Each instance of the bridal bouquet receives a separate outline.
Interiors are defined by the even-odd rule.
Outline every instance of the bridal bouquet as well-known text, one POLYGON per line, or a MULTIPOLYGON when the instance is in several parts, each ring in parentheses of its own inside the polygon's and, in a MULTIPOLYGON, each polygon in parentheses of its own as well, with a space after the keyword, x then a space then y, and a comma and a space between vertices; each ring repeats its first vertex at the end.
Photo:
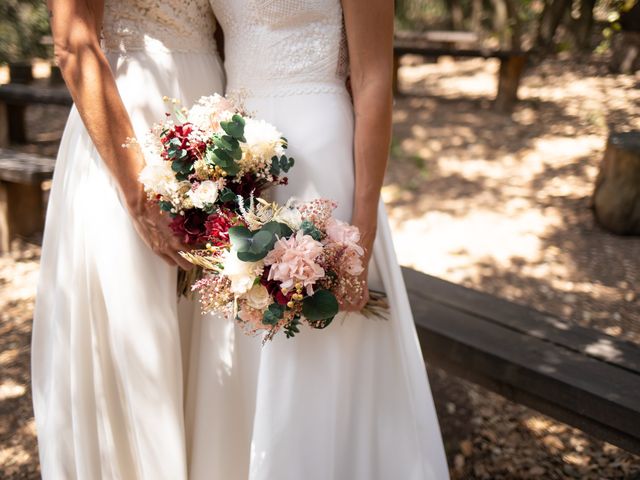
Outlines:
MULTIPOLYGON (((172 217, 171 228, 185 244, 200 249, 208 242, 218 242, 229 221, 238 210, 237 198, 246 198, 250 195, 258 196, 268 187, 287 182, 286 174, 295 161, 286 156, 287 141, 273 125, 247 115, 229 99, 218 95, 202 97, 191 109, 175 109, 172 115, 168 113, 164 122, 155 125, 144 139, 143 146, 148 162, 139 176, 150 198, 172 217)), ((174 106, 179 102, 172 100, 174 106)))
MULTIPOLYGON (((139 176, 150 199, 171 216, 171 228, 191 250, 180 254, 198 268, 182 275, 179 281, 179 292, 199 292, 203 313, 214 310, 228 313, 241 323, 248 334, 264 334, 265 342, 282 329, 288 338, 294 336, 303 322, 314 328, 324 328, 333 321, 341 302, 360 297, 364 287, 358 276, 364 271, 359 229, 333 218, 334 202, 322 199, 301 203, 291 199, 284 205, 267 202, 259 196, 269 187, 287 182, 286 174, 295 162, 286 155, 287 141, 273 125, 249 116, 230 99, 217 95, 202 97, 191 109, 177 109, 162 122, 153 127, 141 145, 148 163, 139 176)), ((373 293, 364 314, 383 317, 386 306, 383 295, 373 293)), ((125 146, 138 142, 131 140, 125 146)))
POLYGON ((290 200, 283 206, 251 196, 246 202, 238 198, 240 213, 228 217, 228 230, 220 232, 215 242, 210 242, 205 249, 182 253, 183 257, 204 269, 205 275, 193 285, 193 290, 199 292, 203 311, 228 309, 244 327, 247 333, 266 333, 264 340, 271 339, 281 328, 288 338, 294 336, 303 322, 314 328, 323 328, 329 325, 338 312, 339 302, 361 295, 363 286, 358 276, 363 272, 362 258, 364 251, 359 244, 360 236, 358 229, 332 217, 336 204, 332 201, 321 199, 303 203, 290 200))

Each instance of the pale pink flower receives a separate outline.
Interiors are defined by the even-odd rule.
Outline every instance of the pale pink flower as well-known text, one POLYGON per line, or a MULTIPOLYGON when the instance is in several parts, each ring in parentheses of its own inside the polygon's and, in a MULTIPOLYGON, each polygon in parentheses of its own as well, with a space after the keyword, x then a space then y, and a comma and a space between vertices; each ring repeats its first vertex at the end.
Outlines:
POLYGON ((359 244, 360 238, 360 233, 357 227, 331 217, 327 220, 325 228, 326 233, 330 241, 336 243, 341 243, 346 245, 353 249, 360 256, 364 254, 364 251, 359 244))
POLYGON ((296 235, 289 238, 280 238, 275 244, 273 249, 264 259, 265 265, 270 265, 269 280, 280 281, 282 290, 290 290, 298 283, 302 283, 309 295, 313 294, 312 285, 319 279, 323 278, 325 274, 324 269, 314 261, 322 253, 323 247, 321 243, 315 240, 310 236, 298 231, 296 235))
MULTIPOLYGON (((341 259, 341 267, 346 273, 350 275, 357 276, 361 274, 364 270, 362 262, 362 253, 354 249, 354 246, 348 246, 345 250, 341 259)), ((356 246, 360 248, 360 251, 363 249, 357 245, 356 246)))

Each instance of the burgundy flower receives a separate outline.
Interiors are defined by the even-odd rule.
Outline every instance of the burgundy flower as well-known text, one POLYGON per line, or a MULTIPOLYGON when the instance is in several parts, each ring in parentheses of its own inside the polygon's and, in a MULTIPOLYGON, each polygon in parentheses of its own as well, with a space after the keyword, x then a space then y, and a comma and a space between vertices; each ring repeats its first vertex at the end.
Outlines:
POLYGON ((206 233, 205 222, 207 218, 207 214, 197 209, 190 209, 185 212, 185 215, 178 215, 171 220, 170 227, 175 234, 187 245, 196 245, 206 240, 206 233))
MULTIPOLYGON (((180 148, 187 151, 187 157, 189 161, 194 162, 204 154, 206 147, 206 143, 198 140, 189 139, 189 135, 193 132, 194 128, 190 123, 184 123, 186 124, 177 125, 167 131, 161 139, 162 145, 167 145, 172 140, 177 138, 180 142, 180 148)), ((165 159, 169 159, 165 150, 163 154, 165 159)))
POLYGON ((281 305, 285 305, 291 300, 292 296, 295 292, 294 290, 289 291, 286 295, 282 292, 281 287, 281 282, 273 280, 268 280, 269 272, 270 268, 268 266, 264 268, 262 277, 260 282, 267 290, 270 295, 274 298, 277 303, 281 305))
POLYGON ((205 229, 207 240, 216 246, 223 246, 229 244, 229 228, 234 225, 233 219, 233 213, 228 209, 222 208, 210 215, 209 215, 205 222, 205 229))

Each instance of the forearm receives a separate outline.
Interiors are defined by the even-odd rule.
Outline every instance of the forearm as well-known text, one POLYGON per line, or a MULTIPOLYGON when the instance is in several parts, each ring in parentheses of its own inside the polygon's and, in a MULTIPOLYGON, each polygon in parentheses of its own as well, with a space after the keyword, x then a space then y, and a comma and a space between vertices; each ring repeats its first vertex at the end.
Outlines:
POLYGON ((391 133, 391 117, 392 105, 391 84, 383 74, 370 81, 363 81, 354 93, 355 126, 354 143, 355 177, 354 207, 352 222, 362 230, 375 232, 377 215, 377 208, 387 163, 391 133))
POLYGON ((126 149, 121 146, 127 139, 134 137, 134 132, 127 112, 119 95, 115 81, 106 59, 99 48, 85 47, 80 51, 67 54, 59 61, 61 70, 82 120, 100 156, 120 187, 129 207, 133 207, 140 199, 141 187, 137 179, 139 172, 143 166, 143 160, 138 148, 126 149))
POLYGON ((128 137, 135 137, 129 116, 120 97, 113 74, 99 43, 99 33, 102 20, 103 5, 101 0, 48 0, 56 59, 84 124, 100 156, 121 189, 128 206, 136 209, 144 197, 137 177, 144 161, 139 149, 126 149, 121 146, 128 137))

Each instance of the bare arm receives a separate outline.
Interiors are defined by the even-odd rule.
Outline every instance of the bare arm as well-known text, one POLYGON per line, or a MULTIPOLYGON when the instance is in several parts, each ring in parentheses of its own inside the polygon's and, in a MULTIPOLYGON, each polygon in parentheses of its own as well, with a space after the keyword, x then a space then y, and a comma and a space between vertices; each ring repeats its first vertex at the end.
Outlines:
POLYGON ((177 263, 185 267, 189 265, 176 252, 183 247, 173 236, 167 226, 167 219, 160 216, 159 212, 148 204, 141 184, 138 180, 138 175, 144 164, 143 156, 138 148, 121 148, 126 139, 135 135, 130 119, 117 89, 116 83, 106 58, 100 47, 100 33, 105 0, 48 0, 56 59, 83 122, 99 154, 119 186, 137 231, 150 248, 170 263, 177 263))
MULTIPOLYGON (((362 234, 362 244, 366 252, 366 261, 369 262, 377 227, 377 208, 386 168, 391 137, 392 91, 393 45, 393 32, 394 12, 392 0, 342 0, 349 51, 355 119, 354 154, 355 164, 355 184, 354 207, 352 221, 354 225, 358 226, 362 234)), ((367 299, 363 298, 355 308, 363 306, 367 299)))

